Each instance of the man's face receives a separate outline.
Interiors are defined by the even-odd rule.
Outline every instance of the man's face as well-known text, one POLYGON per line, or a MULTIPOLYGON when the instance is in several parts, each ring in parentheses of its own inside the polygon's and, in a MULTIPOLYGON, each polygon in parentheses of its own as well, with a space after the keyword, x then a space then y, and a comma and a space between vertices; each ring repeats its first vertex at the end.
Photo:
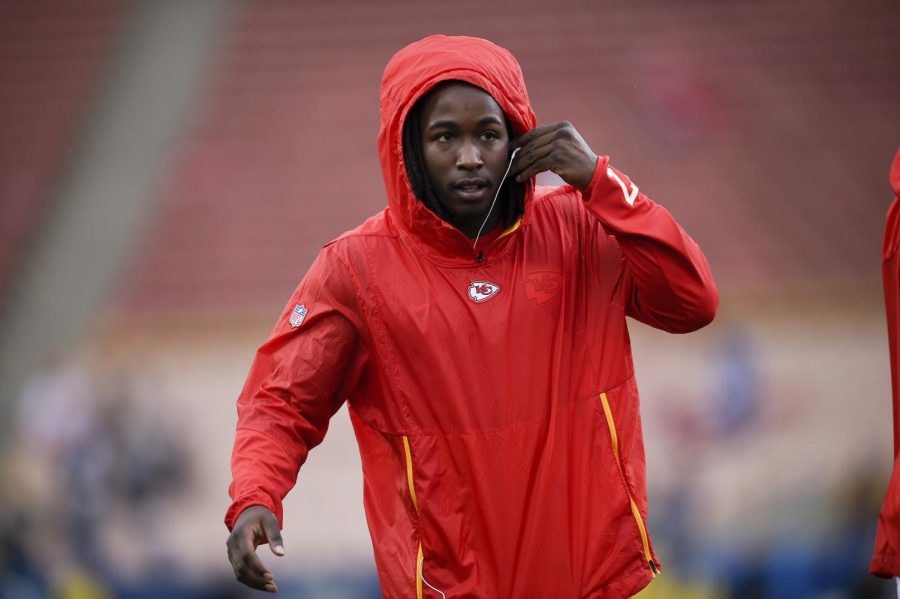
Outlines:
MULTIPOLYGON (((485 217, 507 167, 510 142, 505 123, 503 111, 490 95, 478 88, 464 83, 451 83, 432 92, 423 105, 421 129, 423 136, 422 143, 425 165, 438 201, 448 214, 450 222, 468 236, 474 238, 485 217)), ((489 231, 496 225, 500 216, 496 210, 484 230, 489 231)))

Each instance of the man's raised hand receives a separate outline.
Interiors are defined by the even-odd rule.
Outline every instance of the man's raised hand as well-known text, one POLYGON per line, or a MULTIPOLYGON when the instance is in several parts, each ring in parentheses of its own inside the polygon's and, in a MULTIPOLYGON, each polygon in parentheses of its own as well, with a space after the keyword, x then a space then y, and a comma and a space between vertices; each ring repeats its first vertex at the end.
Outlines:
POLYGON ((513 147, 521 148, 511 166, 511 174, 516 175, 516 180, 522 182, 541 172, 551 171, 557 174, 566 182, 581 190, 586 189, 592 179, 598 158, 570 122, 565 121, 535 128, 516 139, 513 147))

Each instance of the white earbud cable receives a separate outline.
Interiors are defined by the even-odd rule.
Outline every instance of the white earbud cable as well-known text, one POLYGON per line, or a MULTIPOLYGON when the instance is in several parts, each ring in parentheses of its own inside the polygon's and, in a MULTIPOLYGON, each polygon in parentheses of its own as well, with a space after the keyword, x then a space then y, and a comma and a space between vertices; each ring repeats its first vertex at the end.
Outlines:
POLYGON ((423 583, 436 592, 440 594, 443 599, 446 599, 446 595, 440 590, 431 585, 424 577, 422 570, 423 567, 424 557, 421 557, 418 563, 418 574, 423 583))
POLYGON ((514 157, 520 148, 515 148, 510 155, 509 163, 498 188, 484 221, 478 231, 473 245, 473 249, 477 249, 477 244, 483 230, 493 210, 503 184, 508 176, 514 157))

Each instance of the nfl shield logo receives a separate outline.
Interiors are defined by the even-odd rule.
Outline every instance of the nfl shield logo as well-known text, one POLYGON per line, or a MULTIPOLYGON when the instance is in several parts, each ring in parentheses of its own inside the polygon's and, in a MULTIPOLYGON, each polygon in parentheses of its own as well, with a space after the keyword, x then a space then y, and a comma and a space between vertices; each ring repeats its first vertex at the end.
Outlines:
POLYGON ((308 312, 308 310, 305 306, 297 304, 294 308, 289 320, 290 323, 293 328, 296 328, 300 326, 308 312))

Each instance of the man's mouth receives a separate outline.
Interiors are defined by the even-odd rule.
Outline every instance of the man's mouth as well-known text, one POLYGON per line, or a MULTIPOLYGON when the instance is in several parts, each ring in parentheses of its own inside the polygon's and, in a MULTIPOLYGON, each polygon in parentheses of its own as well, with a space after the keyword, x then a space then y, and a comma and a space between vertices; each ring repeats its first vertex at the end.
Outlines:
POLYGON ((461 180, 455 183, 453 187, 457 194, 464 199, 475 200, 480 200, 487 195, 490 188, 487 180, 473 178, 461 180))

